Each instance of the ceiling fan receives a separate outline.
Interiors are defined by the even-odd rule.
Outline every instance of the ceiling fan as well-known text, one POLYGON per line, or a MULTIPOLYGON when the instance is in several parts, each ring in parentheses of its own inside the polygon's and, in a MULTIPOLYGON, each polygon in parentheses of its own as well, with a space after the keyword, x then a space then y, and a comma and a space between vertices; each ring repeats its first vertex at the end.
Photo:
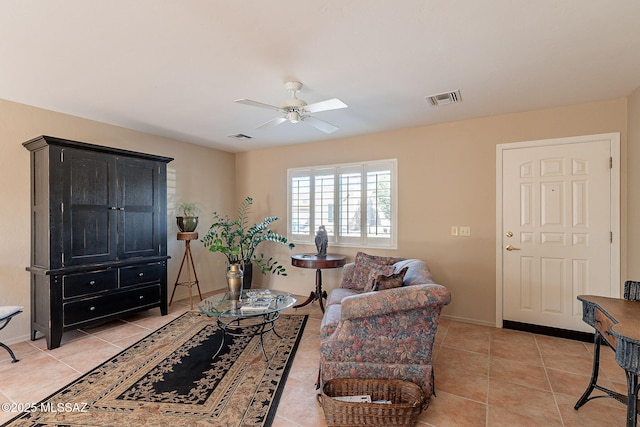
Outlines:
POLYGON ((310 125, 326 133, 331 133, 339 129, 337 126, 311 116, 312 113, 344 108, 348 107, 344 102, 336 98, 326 100, 311 104, 308 104, 304 101, 296 97, 296 92, 300 91, 303 85, 299 82, 295 81, 291 81, 284 84, 286 90, 290 91, 291 97, 283 101, 280 107, 247 99, 240 99, 235 102, 252 106, 274 110, 284 114, 280 117, 274 118, 259 126, 257 129, 261 129, 273 127, 288 121, 292 123, 297 123, 302 122, 310 125))

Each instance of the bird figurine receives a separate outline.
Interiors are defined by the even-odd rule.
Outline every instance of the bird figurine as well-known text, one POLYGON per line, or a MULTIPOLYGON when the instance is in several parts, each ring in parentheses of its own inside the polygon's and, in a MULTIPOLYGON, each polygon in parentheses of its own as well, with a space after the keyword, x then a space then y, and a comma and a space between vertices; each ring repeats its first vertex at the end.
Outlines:
POLYGON ((328 238, 326 230, 324 225, 320 225, 316 234, 315 243, 317 248, 317 252, 316 256, 321 257, 326 257, 327 253, 328 242, 328 238))

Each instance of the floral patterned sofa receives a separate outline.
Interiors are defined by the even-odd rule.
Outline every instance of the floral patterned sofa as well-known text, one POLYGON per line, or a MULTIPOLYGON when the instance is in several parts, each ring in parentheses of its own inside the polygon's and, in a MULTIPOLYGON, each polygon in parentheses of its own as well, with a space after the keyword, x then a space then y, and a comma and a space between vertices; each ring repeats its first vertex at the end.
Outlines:
POLYGON ((451 293, 443 286, 435 283, 426 264, 422 260, 372 256, 359 252, 354 263, 343 266, 343 280, 340 288, 332 290, 327 299, 327 307, 321 323, 320 370, 320 385, 333 378, 371 378, 400 379, 412 381, 422 388, 428 399, 433 392, 432 349, 442 308, 451 301, 451 293))

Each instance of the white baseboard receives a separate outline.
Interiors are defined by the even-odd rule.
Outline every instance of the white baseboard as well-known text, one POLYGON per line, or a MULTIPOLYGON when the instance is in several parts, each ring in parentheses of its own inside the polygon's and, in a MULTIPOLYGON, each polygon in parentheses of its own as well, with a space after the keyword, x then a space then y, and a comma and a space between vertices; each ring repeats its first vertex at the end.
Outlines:
MULTIPOLYGON (((16 337, 11 338, 4 340, 0 340, 0 342, 2 342, 7 345, 10 345, 30 340, 30 337, 28 333, 27 335, 16 337)), ((4 351, 5 350, 0 350, 0 351, 4 351)))

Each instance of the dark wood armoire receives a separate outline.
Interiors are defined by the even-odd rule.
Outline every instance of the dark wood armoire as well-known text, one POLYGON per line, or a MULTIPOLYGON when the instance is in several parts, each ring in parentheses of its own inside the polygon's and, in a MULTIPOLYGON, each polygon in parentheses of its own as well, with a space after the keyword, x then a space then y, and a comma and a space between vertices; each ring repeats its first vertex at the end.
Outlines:
POLYGON ((31 339, 36 340, 37 331, 45 335, 48 349, 59 348, 63 332, 97 324, 141 310, 159 307, 162 315, 167 315, 167 215, 166 168, 170 158, 46 136, 42 136, 23 143, 31 155, 31 264, 27 269, 31 275, 31 339))

